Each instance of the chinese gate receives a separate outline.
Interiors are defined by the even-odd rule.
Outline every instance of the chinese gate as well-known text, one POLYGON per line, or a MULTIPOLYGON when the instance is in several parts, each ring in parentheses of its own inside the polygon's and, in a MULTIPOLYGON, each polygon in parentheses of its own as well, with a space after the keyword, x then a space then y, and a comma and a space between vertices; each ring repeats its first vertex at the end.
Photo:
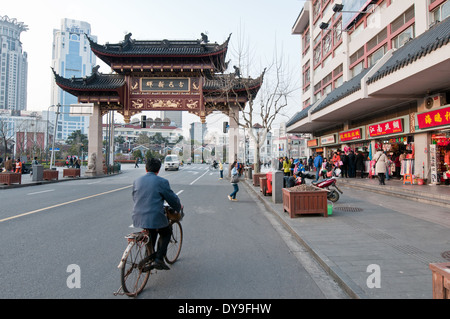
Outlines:
POLYGON ((263 75, 256 79, 242 78, 238 73, 224 74, 227 68, 225 60, 230 37, 222 44, 210 43, 204 34, 200 40, 180 41, 163 40, 159 41, 140 41, 131 39, 131 32, 120 43, 100 45, 93 41, 86 35, 93 53, 108 65, 115 71, 111 74, 98 73, 99 66, 93 68, 91 75, 83 78, 66 78, 54 73, 56 83, 62 89, 78 97, 78 103, 94 103, 94 109, 90 119, 89 136, 89 154, 88 175, 103 175, 102 132, 102 116, 112 109, 123 115, 125 122, 129 124, 131 116, 146 111, 187 111, 200 117, 203 124, 207 115, 217 110, 230 115, 229 152, 236 160, 238 141, 238 124, 234 119, 233 113, 237 113, 249 100, 254 98, 262 84, 263 75))

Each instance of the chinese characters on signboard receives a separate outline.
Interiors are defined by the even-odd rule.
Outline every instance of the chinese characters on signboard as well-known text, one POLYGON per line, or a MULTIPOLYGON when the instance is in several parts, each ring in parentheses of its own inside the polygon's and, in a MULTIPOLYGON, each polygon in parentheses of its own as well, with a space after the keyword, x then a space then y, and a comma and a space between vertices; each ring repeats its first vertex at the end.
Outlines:
POLYGON ((342 132, 340 134, 340 138, 341 142, 355 140, 360 139, 362 138, 361 133, 361 129, 356 129, 354 130, 342 132))
POLYGON ((158 91, 171 92, 173 91, 178 92, 188 92, 190 89, 190 78, 141 78, 141 91, 149 91, 160 92, 158 91))
POLYGON ((446 125, 450 125, 450 107, 445 108, 423 113, 417 115, 418 123, 418 125, 420 129, 424 129, 437 126, 446 125))
POLYGON ((394 134, 403 132, 403 120, 401 119, 395 119, 397 120, 390 121, 369 126, 369 136, 372 137, 394 134))
POLYGON ((436 146, 435 144, 431 144, 430 147, 430 166, 431 180, 431 184, 436 184, 438 183, 437 168, 437 161, 436 146))

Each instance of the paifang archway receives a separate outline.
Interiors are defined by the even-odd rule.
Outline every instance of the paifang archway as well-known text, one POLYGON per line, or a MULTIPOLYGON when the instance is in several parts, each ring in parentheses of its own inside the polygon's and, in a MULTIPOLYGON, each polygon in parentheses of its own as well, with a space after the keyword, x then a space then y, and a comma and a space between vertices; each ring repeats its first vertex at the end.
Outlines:
POLYGON ((223 44, 210 43, 204 34, 200 40, 134 40, 129 33, 121 43, 101 45, 93 41, 86 35, 90 43, 90 48, 95 55, 111 67, 113 74, 98 73, 99 67, 94 67, 90 76, 79 78, 66 78, 53 72, 58 86, 65 91, 78 97, 78 103, 94 103, 94 111, 90 119, 89 136, 89 156, 90 162, 87 175, 99 175, 103 173, 102 138, 102 115, 113 109, 123 115, 125 122, 129 123, 131 116, 146 111, 187 111, 200 117, 201 122, 204 123, 207 115, 218 110, 230 116, 229 154, 237 156, 238 124, 230 112, 236 112, 258 93, 263 81, 263 74, 255 79, 243 78, 237 73, 224 74, 227 68, 225 60, 231 35, 223 44))

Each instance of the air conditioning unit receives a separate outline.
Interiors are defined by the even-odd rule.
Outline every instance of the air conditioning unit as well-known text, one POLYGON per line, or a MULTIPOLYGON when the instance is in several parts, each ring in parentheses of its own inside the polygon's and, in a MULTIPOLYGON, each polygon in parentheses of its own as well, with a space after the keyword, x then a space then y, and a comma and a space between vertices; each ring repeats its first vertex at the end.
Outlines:
POLYGON ((445 105, 446 103, 446 101, 445 94, 438 94, 430 96, 426 98, 425 99, 425 105, 426 109, 430 109, 440 107, 445 105))

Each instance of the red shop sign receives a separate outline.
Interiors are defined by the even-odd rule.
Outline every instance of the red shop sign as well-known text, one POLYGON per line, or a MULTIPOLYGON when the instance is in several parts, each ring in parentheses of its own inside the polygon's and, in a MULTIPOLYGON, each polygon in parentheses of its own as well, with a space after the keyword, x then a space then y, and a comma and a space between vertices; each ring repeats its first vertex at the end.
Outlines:
POLYGON ((310 147, 318 146, 318 140, 316 139, 311 139, 313 140, 308 140, 307 142, 307 146, 310 147))
POLYGON ((450 107, 446 107, 448 108, 444 108, 428 112, 422 113, 417 115, 419 129, 423 129, 431 127, 439 126, 444 125, 450 125, 450 107))
POLYGON ((340 133, 340 138, 341 142, 353 140, 361 139, 361 129, 356 129, 354 130, 343 132, 340 133))
POLYGON ((394 134, 396 133, 403 132, 403 121, 402 119, 398 119, 392 121, 381 123, 374 125, 370 125, 369 128, 369 133, 370 137, 371 137, 394 134))

